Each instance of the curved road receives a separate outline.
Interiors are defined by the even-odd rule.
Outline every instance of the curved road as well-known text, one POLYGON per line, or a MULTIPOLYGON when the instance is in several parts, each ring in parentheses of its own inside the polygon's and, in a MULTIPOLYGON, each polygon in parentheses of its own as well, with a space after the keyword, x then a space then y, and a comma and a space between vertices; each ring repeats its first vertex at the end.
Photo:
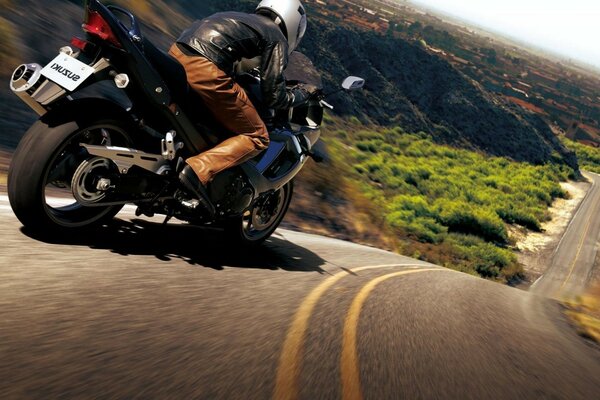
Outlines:
POLYGON ((590 180, 592 184, 552 256, 551 264, 546 272, 531 286, 531 291, 538 294, 559 299, 572 297, 582 293, 589 284, 592 278, 597 253, 600 246, 600 175, 584 172, 585 177, 590 180))
POLYGON ((261 399, 270 398, 283 399, 398 399, 494 399, 505 398, 592 399, 600 393, 600 351, 577 336, 563 316, 559 305, 552 300, 379 250, 320 237, 280 230, 260 251, 242 255, 224 243, 218 232, 208 232, 184 225, 161 226, 158 222, 136 220, 128 210, 112 225, 98 229, 91 237, 35 238, 22 229, 9 208, 5 195, 0 197, 0 399, 98 398, 105 399, 261 399))

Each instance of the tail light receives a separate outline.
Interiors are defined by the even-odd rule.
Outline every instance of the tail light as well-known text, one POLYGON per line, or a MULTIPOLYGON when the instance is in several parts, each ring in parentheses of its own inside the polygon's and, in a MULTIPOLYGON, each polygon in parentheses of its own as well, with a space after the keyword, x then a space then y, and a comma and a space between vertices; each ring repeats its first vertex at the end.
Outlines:
POLYGON ((101 15, 97 12, 88 10, 86 21, 82 26, 84 31, 101 39, 108 42, 117 47, 121 48, 122 46, 117 38, 108 24, 101 15))

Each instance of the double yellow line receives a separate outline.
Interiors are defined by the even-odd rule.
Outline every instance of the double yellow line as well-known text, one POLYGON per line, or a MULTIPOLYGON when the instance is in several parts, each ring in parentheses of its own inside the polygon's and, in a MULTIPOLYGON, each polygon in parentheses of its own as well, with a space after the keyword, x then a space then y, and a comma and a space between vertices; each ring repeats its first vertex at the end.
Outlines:
POLYGON ((357 329, 361 309, 369 295, 381 282, 399 276, 410 274, 434 271, 451 271, 443 268, 422 268, 423 265, 394 265, 367 266, 356 268, 348 272, 344 271, 331 276, 314 289, 303 301, 295 315, 284 342, 278 366, 275 385, 274 398, 278 400, 293 400, 299 398, 298 381, 300 373, 303 347, 309 320, 317 303, 324 293, 341 279, 347 276, 368 270, 398 267, 417 268, 393 273, 374 279, 362 288, 354 300, 347 315, 344 326, 341 368, 342 393, 344 399, 362 399, 362 391, 360 386, 358 358, 357 353, 357 329))

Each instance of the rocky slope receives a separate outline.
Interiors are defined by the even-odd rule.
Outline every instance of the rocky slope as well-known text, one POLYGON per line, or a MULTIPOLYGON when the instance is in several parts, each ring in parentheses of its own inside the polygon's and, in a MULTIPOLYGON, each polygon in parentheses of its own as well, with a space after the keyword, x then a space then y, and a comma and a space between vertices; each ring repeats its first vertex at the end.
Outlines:
POLYGON ((367 79, 368 89, 362 94, 351 98, 339 96, 336 102, 337 107, 342 113, 362 115, 379 124, 387 125, 398 124, 408 131, 425 131, 441 142, 477 149, 489 154, 506 156, 522 162, 543 163, 551 160, 554 152, 560 154, 571 166, 576 167, 576 160, 558 141, 548 126, 538 117, 510 106, 499 98, 485 90, 440 58, 428 53, 419 46, 403 41, 325 24, 312 32, 312 39, 305 42, 307 54, 316 55, 315 63, 331 77, 338 78, 346 74, 360 75, 367 79), (381 57, 381 53, 392 55, 387 57, 381 57))

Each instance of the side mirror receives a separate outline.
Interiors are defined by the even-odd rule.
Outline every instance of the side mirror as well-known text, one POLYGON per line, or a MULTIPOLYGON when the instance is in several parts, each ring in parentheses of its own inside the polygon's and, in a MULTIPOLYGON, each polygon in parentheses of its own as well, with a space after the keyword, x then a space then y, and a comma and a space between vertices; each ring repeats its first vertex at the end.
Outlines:
POLYGON ((349 76, 343 81, 342 85, 343 89, 351 91, 352 90, 356 90, 360 89, 364 86, 365 82, 365 80, 359 77, 352 76, 349 76))

